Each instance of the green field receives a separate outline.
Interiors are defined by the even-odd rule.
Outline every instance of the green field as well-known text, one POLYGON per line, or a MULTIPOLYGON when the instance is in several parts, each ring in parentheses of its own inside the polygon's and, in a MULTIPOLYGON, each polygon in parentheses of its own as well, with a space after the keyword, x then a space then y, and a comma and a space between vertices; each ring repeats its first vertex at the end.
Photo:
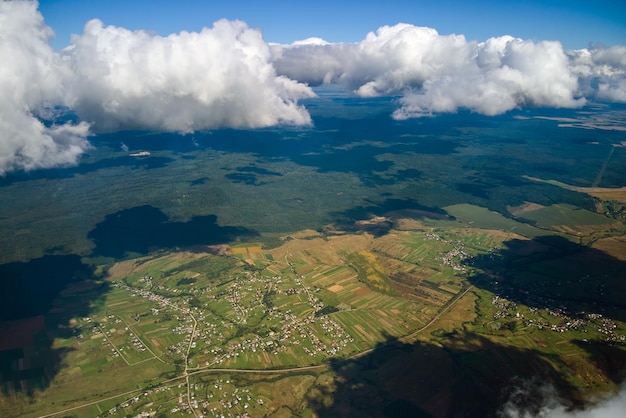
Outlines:
MULTIPOLYGON (((411 230, 392 230, 378 237, 366 234, 293 238, 272 249, 260 249, 257 244, 241 244, 219 255, 205 252, 178 252, 124 261, 111 267, 106 282, 67 289, 55 304, 57 317, 63 318, 69 306, 106 285, 108 290, 87 316, 68 318, 65 326, 47 331, 54 339, 53 349, 64 352, 62 365, 47 389, 37 394, 37 402, 25 402, 19 397, 5 399, 3 408, 12 416, 38 417, 45 414, 122 417, 143 412, 168 416, 188 416, 192 410, 207 415, 237 414, 289 416, 308 414, 334 404, 341 406, 341 393, 357 396, 342 384, 344 378, 361 380, 364 395, 373 389, 368 382, 377 381, 402 394, 401 379, 384 380, 407 367, 399 359, 427 371, 432 366, 417 356, 430 356, 443 363, 437 388, 416 383, 424 398, 444 396, 445 380, 454 380, 454 368, 447 368, 448 361, 464 369, 466 383, 480 386, 487 394, 494 391, 486 369, 497 368, 508 375, 549 372, 551 368, 566 371, 564 384, 580 397, 583 390, 608 388, 588 358, 588 349, 601 350, 605 342, 623 347, 626 331, 623 317, 571 311, 561 299, 585 299, 595 292, 606 306, 619 306, 622 283, 605 279, 601 292, 595 287, 600 278, 594 269, 596 259, 551 247, 546 230, 567 223, 572 226, 581 221, 601 229, 613 227, 604 217, 571 207, 557 205, 525 213, 525 220, 537 223, 535 227, 473 205, 456 205, 445 208, 456 220, 448 226, 425 224, 411 230), (366 366, 369 362, 384 365, 386 371, 371 377, 366 366), (541 288, 543 300, 527 298, 524 289, 541 288), (528 360, 530 369, 522 370, 514 363, 528 360), (397 357, 387 357, 386 351, 397 352, 397 357), (560 294, 566 280, 567 295, 560 294)), ((428 410, 439 414, 436 403, 428 410)), ((575 249, 585 255, 585 246, 575 249)))

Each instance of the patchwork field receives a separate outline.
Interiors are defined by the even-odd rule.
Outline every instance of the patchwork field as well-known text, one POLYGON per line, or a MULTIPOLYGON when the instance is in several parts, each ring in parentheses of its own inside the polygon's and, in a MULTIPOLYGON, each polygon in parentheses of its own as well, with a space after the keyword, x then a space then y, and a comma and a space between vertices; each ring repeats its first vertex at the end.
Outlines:
POLYGON ((343 403, 341 395, 361 399, 345 382, 355 378, 363 388, 363 405, 376 405, 372 380, 385 387, 391 397, 402 395, 420 402, 420 412, 442 417, 450 404, 441 400, 458 393, 448 382, 457 381, 455 366, 464 370, 463 381, 496 398, 498 385, 486 377, 485 367, 498 367, 507 376, 549 373, 551 368, 572 370, 564 384, 576 399, 578 391, 612 387, 588 358, 589 349, 598 350, 606 344, 623 345, 626 333, 625 319, 619 315, 624 284, 619 280, 606 279, 606 273, 621 270, 622 236, 597 240, 593 247, 606 252, 602 277, 592 269, 601 256, 563 237, 569 234, 564 224, 585 235, 586 225, 599 235, 616 226, 609 218, 565 205, 543 206, 528 204, 514 210, 519 221, 473 205, 457 205, 444 208, 453 219, 418 222, 407 217, 392 222, 401 227, 377 236, 368 233, 342 234, 309 231, 282 237, 282 245, 267 250, 255 243, 202 251, 176 252, 123 261, 109 267, 106 281, 79 282, 62 292, 51 311, 57 327, 46 329, 63 364, 46 390, 36 393, 37 403, 23 402, 19 396, 4 398, 2 408, 14 416, 66 415, 123 417, 143 412, 163 416, 213 415, 298 416, 323 412, 327 408, 357 408, 343 403), (409 382, 402 374, 408 363, 424 374, 433 367, 429 357, 439 365, 438 377, 409 382), (85 316, 67 317, 67 312, 87 294, 96 302, 85 316), (593 294, 607 309, 601 313, 593 311, 588 297, 593 294), (374 379, 370 374, 368 363, 385 365, 374 379), (514 363, 528 360, 530 367, 522 371, 514 363), (530 288, 540 288, 539 297, 531 297, 530 288), (571 306, 589 307, 585 312, 572 311, 571 306), (402 382, 415 388, 410 394, 402 382), (567 294, 562 296, 563 283, 567 283, 567 294), (546 236, 550 230, 564 234, 546 236))

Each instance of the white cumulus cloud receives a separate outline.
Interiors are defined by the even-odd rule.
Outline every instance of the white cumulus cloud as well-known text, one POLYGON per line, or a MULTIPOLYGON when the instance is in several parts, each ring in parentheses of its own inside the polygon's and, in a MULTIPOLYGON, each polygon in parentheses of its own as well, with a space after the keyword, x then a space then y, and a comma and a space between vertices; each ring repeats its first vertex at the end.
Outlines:
POLYGON ((89 129, 86 123, 76 125, 68 124, 47 126, 43 124, 38 116, 46 113, 46 108, 62 102, 63 92, 63 82, 69 75, 68 68, 50 46, 48 42, 53 33, 43 22, 43 18, 37 10, 37 3, 22 1, 1 1, 0 6, 0 96, 0 176, 11 170, 21 169, 25 170, 71 164, 90 146, 86 139, 89 129))
POLYGON ((565 107, 569 108, 582 106, 585 102, 584 98, 577 97, 578 89, 578 79, 569 68, 569 61, 560 43, 551 41, 535 42, 506 37, 488 39, 485 43, 471 43, 466 46, 471 52, 460 66, 453 66, 449 72, 442 75, 438 74, 425 82, 422 91, 408 93, 402 100, 402 108, 393 114, 398 118, 403 118, 436 112, 453 112, 462 107, 487 115, 497 115, 518 107, 529 106, 565 107))
POLYGON ((362 97, 368 97, 392 94, 402 96, 400 108, 392 115, 398 119, 427 115, 439 112, 454 112, 461 108, 488 115, 494 115, 525 106, 539 106, 573 108, 583 106, 588 99, 615 101, 626 101, 626 45, 577 51, 565 51, 560 42, 524 40, 507 36, 491 38, 483 42, 465 40, 463 35, 440 35, 435 29, 400 23, 393 26, 383 26, 357 43, 327 43, 320 40, 307 40, 289 45, 272 45, 273 60, 278 72, 296 80, 312 84, 342 83, 362 97))
POLYGON ((277 74, 270 60, 270 49, 258 30, 248 28, 244 22, 220 20, 214 26, 195 33, 184 32, 166 37, 104 25, 97 19, 86 24, 83 34, 74 38, 72 47, 65 51, 65 58, 72 67, 74 78, 69 90, 68 101, 82 119, 93 122, 96 130, 134 129, 139 128, 183 132, 222 127, 247 128, 265 127, 281 123, 301 125, 310 123, 310 116, 305 109, 297 104, 298 99, 315 95, 309 87, 277 74))
POLYGON ((313 91, 306 85, 277 74, 271 60, 270 46, 263 40, 260 31, 249 28, 244 22, 221 20, 199 32, 185 32, 164 37, 145 32, 104 25, 98 19, 87 22, 82 35, 74 37, 72 45, 60 53, 50 47, 49 40, 53 33, 45 24, 36 1, 0 1, 0 146, 0 176, 10 171, 74 164, 90 145, 87 140, 90 130, 144 129, 183 132, 224 127, 237 128, 257 128, 279 124, 306 125, 311 123, 310 115, 297 101, 302 98, 315 96, 313 91), (68 106, 83 122, 76 124, 66 123, 59 125, 54 122, 58 106, 68 106))
POLYGON ((608 48, 602 47, 596 47, 589 49, 585 49, 567 52, 570 58, 572 70, 579 78, 582 88, 583 93, 600 99, 615 102, 626 102, 626 45, 617 45, 608 48))

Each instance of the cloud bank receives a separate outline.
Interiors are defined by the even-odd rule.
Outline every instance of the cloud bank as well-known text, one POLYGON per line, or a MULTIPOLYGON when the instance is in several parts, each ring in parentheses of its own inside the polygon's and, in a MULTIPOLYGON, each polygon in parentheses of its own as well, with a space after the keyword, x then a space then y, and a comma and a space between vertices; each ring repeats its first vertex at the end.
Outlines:
POLYGON ((369 34, 361 42, 349 44, 328 44, 320 40, 273 46, 274 62, 278 72, 294 79, 312 84, 341 83, 352 89, 359 96, 368 97, 392 94, 401 96, 401 107, 392 115, 399 119, 429 115, 439 112, 454 112, 461 108, 488 115, 495 115, 526 106, 574 108, 584 105, 587 99, 593 99, 626 102, 626 46, 568 51, 564 51, 560 42, 550 41, 538 42, 505 36, 491 38, 484 42, 468 41, 461 35, 440 35, 434 29, 404 24, 384 26, 369 34))
POLYGON ((75 77, 70 87, 69 103, 82 119, 93 121, 94 128, 102 130, 131 129, 145 129, 184 132, 223 127, 242 128, 255 128, 283 124, 305 125, 311 122, 308 112, 296 103, 298 99, 315 95, 309 87, 277 74, 271 62, 269 46, 263 41, 260 31, 248 28, 244 22, 221 20, 197 33, 184 32, 166 37, 104 25, 98 19, 86 23, 83 35, 73 38, 73 45, 65 54, 75 77))
POLYGON ((626 45, 565 52, 559 42, 524 40, 507 36, 491 38, 483 42, 467 41, 463 35, 441 35, 434 29, 404 24, 381 27, 357 43, 329 43, 320 38, 311 38, 288 45, 268 45, 258 30, 250 29, 244 22, 221 20, 199 32, 183 32, 164 37, 146 32, 105 25, 97 19, 86 23, 83 34, 74 37, 72 45, 61 52, 53 52, 48 42, 53 33, 45 24, 35 1, 0 1, 0 114, 0 175, 10 171, 73 164, 90 145, 87 139, 90 132, 138 129, 188 133, 199 130, 218 128, 261 128, 279 124, 310 125, 310 114, 297 101, 315 95, 309 85, 336 83, 346 86, 362 97, 400 95, 400 106, 391 116, 402 119, 455 111, 462 108, 488 115, 495 115, 526 106, 580 108, 588 99, 626 102, 626 45), (55 106, 67 106, 79 117, 80 123, 55 123, 55 106))
POLYGON ((315 95, 308 86, 277 74, 272 63, 269 45, 262 38, 260 31, 248 28, 244 22, 221 20, 197 33, 184 32, 166 37, 112 26, 104 26, 98 19, 87 22, 82 35, 74 37, 72 45, 59 54, 48 45, 52 32, 37 9, 37 1, 0 1, 0 111, 0 176, 12 170, 24 170, 72 164, 90 147, 87 137, 92 129, 97 132, 126 129, 158 130, 184 133, 213 128, 259 128, 278 124, 307 125, 311 123, 310 114, 296 101, 315 95), (69 106, 83 122, 76 124, 54 124, 55 106, 69 106))
POLYGON ((37 12, 37 3, 19 1, 11 2, 1 1, 0 6, 0 92, 0 175, 13 170, 20 169, 25 170, 71 164, 75 163, 77 159, 90 145, 86 139, 89 129, 87 123, 45 126, 40 119, 47 111, 46 107, 63 102, 63 82, 69 75, 67 67, 49 45, 48 41, 53 32, 44 25, 42 16, 37 12))

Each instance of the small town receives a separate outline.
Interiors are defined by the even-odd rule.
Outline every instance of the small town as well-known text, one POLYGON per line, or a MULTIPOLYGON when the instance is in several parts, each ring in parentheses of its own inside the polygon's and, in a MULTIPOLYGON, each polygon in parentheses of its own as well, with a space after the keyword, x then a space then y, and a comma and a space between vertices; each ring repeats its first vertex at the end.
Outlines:
MULTIPOLYGON (((202 288, 156 285, 153 277, 147 275, 137 279, 112 282, 112 287, 128 294, 131 299, 140 298, 146 306, 143 313, 135 313, 130 316, 120 313, 86 317, 80 320, 82 332, 75 336, 77 341, 100 341, 113 361, 123 361, 128 367, 155 360, 176 365, 179 383, 150 388, 123 401, 99 416, 117 415, 119 411, 132 405, 135 411, 141 403, 139 417, 155 415, 148 400, 162 393, 176 397, 177 403, 169 412, 192 412, 200 418, 202 410, 212 416, 248 416, 247 411, 264 403, 263 398, 255 396, 247 389, 237 388, 231 380, 215 379, 213 390, 205 396, 197 394, 198 384, 189 383, 189 375, 218 367, 235 369, 251 362, 243 357, 262 359, 264 364, 297 365, 298 358, 309 357, 311 364, 342 355, 353 349, 354 338, 331 316, 318 314, 325 306, 315 294, 321 289, 307 287, 293 265, 289 263, 289 280, 281 275, 263 277, 257 273, 248 273, 224 279, 222 284, 202 288), (147 334, 137 335, 133 330, 138 324, 152 321, 155 325, 172 324, 168 331, 168 339, 176 341, 156 353, 150 349, 151 344, 146 342, 147 334), (275 306, 273 299, 285 298, 281 306, 275 306), (212 307, 222 304, 221 314, 212 307), (249 325, 253 320, 256 325, 247 331, 249 325), (294 350, 299 350, 303 354, 295 355, 294 350), (292 311, 298 305, 298 315, 292 311)), ((194 282, 182 279, 179 283, 194 282)))

